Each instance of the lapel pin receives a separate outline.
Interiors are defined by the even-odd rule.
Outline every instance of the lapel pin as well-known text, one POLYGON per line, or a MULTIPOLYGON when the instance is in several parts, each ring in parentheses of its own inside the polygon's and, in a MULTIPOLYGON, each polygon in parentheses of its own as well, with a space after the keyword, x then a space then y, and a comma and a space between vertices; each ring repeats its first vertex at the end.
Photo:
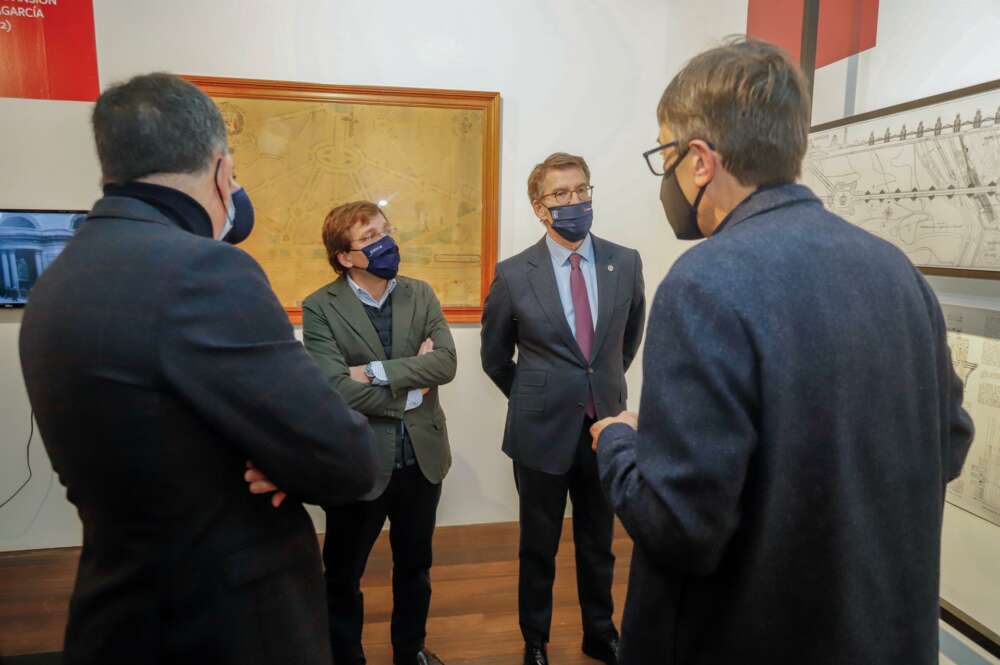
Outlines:
POLYGON ((609 272, 613 272, 614 270, 614 266, 612 265, 608 265, 607 268, 609 272))

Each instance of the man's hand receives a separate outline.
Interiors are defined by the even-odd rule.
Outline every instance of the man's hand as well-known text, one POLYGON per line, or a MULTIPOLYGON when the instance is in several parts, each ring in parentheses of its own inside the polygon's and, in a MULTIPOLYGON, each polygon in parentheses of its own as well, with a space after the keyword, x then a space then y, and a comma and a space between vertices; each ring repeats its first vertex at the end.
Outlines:
MULTIPOLYGON (((434 344, 432 338, 427 338, 421 345, 418 352, 418 357, 434 351, 434 344)), ((429 392, 430 388, 421 388, 421 395, 426 396, 429 392)))
POLYGON ((604 429, 609 426, 618 423, 623 423, 636 430, 638 429, 638 414, 630 411, 624 411, 617 416, 603 419, 593 424, 590 431, 593 440, 592 449, 597 453, 600 436, 604 429))
POLYGON ((366 365, 361 365, 357 366, 353 366, 349 368, 351 379, 357 382, 365 384, 370 384, 371 382, 369 378, 365 373, 365 369, 366 365))
POLYGON ((271 501, 273 507, 278 508, 287 496, 285 492, 281 491, 258 469, 254 465, 249 459, 246 463, 247 469, 244 475, 244 479, 248 484, 249 491, 253 494, 266 494, 274 491, 271 501))
MULTIPOLYGON (((365 373, 365 369, 366 365, 360 365, 358 366, 353 366, 349 368, 350 378, 357 382, 365 384, 370 384, 371 380, 365 373)), ((427 337, 421 345, 418 351, 418 356, 424 355, 434 350, 434 345, 431 339, 427 337)), ((425 395, 429 392, 429 388, 423 388, 421 392, 425 395)))

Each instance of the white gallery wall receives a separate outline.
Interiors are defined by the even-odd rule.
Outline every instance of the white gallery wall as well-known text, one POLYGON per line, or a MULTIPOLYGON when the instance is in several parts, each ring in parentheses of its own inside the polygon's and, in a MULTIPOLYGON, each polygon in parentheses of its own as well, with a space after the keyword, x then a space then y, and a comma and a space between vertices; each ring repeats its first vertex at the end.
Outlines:
MULTIPOLYGON (((502 144, 500 258, 509 257, 540 238, 542 229, 532 215, 524 188, 531 167, 554 150, 583 154, 591 165, 595 187, 595 234, 642 250, 649 297, 683 245, 671 237, 658 200, 659 183, 644 166, 639 153, 655 144, 655 106, 666 83, 682 61, 718 37, 745 29, 746 2, 717 3, 710 9, 690 9, 689 3, 655 0, 514 0, 503 2, 439 0, 412 4, 401 0, 238 0, 154 2, 150 0, 93 0, 101 86, 149 71, 342 84, 362 84, 500 91, 502 95, 502 144)), ((87 209, 99 195, 99 171, 88 124, 91 103, 0 99, 0 115, 5 129, 0 147, 0 207, 87 209)), ((438 519, 441 525, 516 520, 517 504, 509 459, 499 451, 506 402, 480 370, 478 325, 454 326, 459 359, 457 380, 441 390, 454 452, 454 467, 446 480, 438 519)), ((80 525, 51 469, 37 433, 30 449, 32 480, 0 514, 0 550, 76 545, 80 543, 80 525)), ((26 478, 25 444, 29 434, 29 411, 16 350, 21 312, 0 309, 0 502, 26 478)), ((640 383, 639 361, 630 373, 630 407, 637 408, 640 383)))
MULTIPOLYGON (((654 107, 668 79, 686 59, 725 36, 745 31, 747 0, 512 0, 505 2, 434 0, 416 4, 394 0, 200 1, 94 0, 101 85, 149 71, 332 83, 494 90, 502 93, 502 143, 500 259, 513 255, 541 236, 524 193, 527 174, 535 163, 555 149, 579 153, 590 161, 595 186, 596 234, 642 250, 649 297, 673 260, 688 246, 671 238, 658 202, 658 184, 638 158, 656 137, 654 107)), ((817 71, 814 122, 842 118, 848 97, 857 113, 982 82, 998 77, 1000 5, 992 0, 963 0, 962 6, 931 0, 881 0, 878 47, 857 57, 853 79, 847 61, 817 71)), ((88 126, 89 104, 0 99, 0 207, 87 208, 99 196, 98 169, 88 126)), ((499 450, 506 404, 479 369, 479 326, 455 326, 460 366, 456 381, 442 390, 456 464, 446 481, 439 516, 441 525, 513 520, 518 514, 509 461, 499 450)), ((1000 633, 1000 529, 948 505, 943 546, 942 596, 1000 633)), ((19 496, 0 512, 0 550, 79 544, 80 524, 51 471, 37 435, 29 452, 34 476, 19 496)), ((20 311, 0 311, 0 501, 27 476, 24 445, 29 435, 29 414, 17 354, 20 311)), ((1000 282, 935 278, 932 285, 942 297, 1000 309, 1000 282)), ((639 362, 629 374, 631 408, 638 407, 639 362)))

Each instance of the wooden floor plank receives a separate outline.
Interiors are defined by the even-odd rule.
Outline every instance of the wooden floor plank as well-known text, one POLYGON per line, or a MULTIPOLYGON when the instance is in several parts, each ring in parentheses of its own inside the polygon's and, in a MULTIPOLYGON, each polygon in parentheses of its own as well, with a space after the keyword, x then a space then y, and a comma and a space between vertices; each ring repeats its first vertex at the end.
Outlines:
MULTIPOLYGON (((523 646, 517 620, 518 523, 493 524, 441 527, 436 531, 434 547, 433 594, 427 645, 450 665, 495 665, 520 662, 523 646)), ((0 657, 61 650, 69 598, 75 578, 79 547, 21 552, 0 553, 0 657)), ((565 665, 592 665, 596 663, 579 652, 582 633, 576 589, 571 523, 567 519, 557 560, 557 574, 553 596, 553 626, 549 653, 553 660, 565 665)), ((366 608, 364 643, 371 665, 390 665, 391 561, 387 533, 383 533, 373 550, 363 582, 366 608)), ((614 592, 617 624, 625 592, 631 543, 618 525, 614 545, 616 563, 614 592)))

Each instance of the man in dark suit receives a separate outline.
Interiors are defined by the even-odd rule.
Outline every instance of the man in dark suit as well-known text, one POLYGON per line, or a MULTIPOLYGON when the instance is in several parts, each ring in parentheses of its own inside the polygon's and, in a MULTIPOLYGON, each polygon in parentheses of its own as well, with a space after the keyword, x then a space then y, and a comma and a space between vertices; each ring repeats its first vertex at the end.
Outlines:
POLYGON ((329 261, 339 278, 315 291, 303 302, 303 329, 305 346, 319 364, 328 382, 355 408, 367 416, 376 434, 377 481, 374 488, 357 502, 325 506, 328 538, 324 544, 331 641, 336 665, 362 665, 365 661, 362 638, 364 608, 360 582, 370 553, 387 518, 391 524, 389 536, 393 559, 393 607, 391 633, 395 665, 440 665, 440 660, 424 645, 431 592, 432 541, 443 480, 451 463, 445 416, 439 402, 438 387, 453 380, 457 366, 454 342, 437 297, 428 283, 397 275, 400 256, 385 215, 373 202, 357 201, 333 208, 324 222, 323 239, 329 261))
POLYGON ((589 167, 581 157, 556 152, 534 168, 528 180, 528 192, 534 211, 548 232, 536 245, 500 263, 484 308, 482 323, 482 367, 509 400, 502 450, 513 459, 515 480, 520 498, 520 547, 519 618, 525 645, 525 663, 539 665, 547 662, 546 648, 551 622, 555 558, 560 538, 568 493, 572 501, 578 587, 584 631, 583 652, 607 663, 615 663, 618 635, 612 621, 613 514, 599 482, 588 430, 596 418, 620 412, 627 400, 625 374, 640 345, 645 312, 642 266, 638 252, 598 238, 589 233, 593 215, 589 167))
POLYGON ((958 475, 972 437, 972 424, 961 406, 963 387, 952 367, 941 309, 927 282, 899 250, 829 212, 807 188, 795 184, 807 145, 809 98, 803 75, 778 48, 760 43, 736 42, 695 57, 665 90, 658 111, 661 144, 647 153, 652 172, 663 176, 661 195, 667 218, 679 238, 709 237, 678 259, 656 293, 647 337, 640 419, 627 413, 594 426, 602 479, 618 514, 635 543, 622 634, 622 663, 762 663, 787 664, 902 663, 928 665, 937 662, 940 539, 945 484, 958 475))
POLYGON ((21 360, 29 396, 50 458, 83 522, 83 545, 65 639, 65 663, 292 663, 330 665, 319 550, 311 520, 300 502, 331 504, 352 500, 370 490, 374 481, 373 436, 363 417, 346 406, 302 347, 258 264, 244 252, 221 241, 235 216, 230 187, 232 168, 223 120, 211 100, 195 87, 171 75, 151 74, 108 89, 94 106, 93 125, 106 191, 68 246, 37 281, 25 312, 20 337, 21 360), (248 492, 243 472, 257 493, 278 485, 285 492, 270 496, 248 492))

